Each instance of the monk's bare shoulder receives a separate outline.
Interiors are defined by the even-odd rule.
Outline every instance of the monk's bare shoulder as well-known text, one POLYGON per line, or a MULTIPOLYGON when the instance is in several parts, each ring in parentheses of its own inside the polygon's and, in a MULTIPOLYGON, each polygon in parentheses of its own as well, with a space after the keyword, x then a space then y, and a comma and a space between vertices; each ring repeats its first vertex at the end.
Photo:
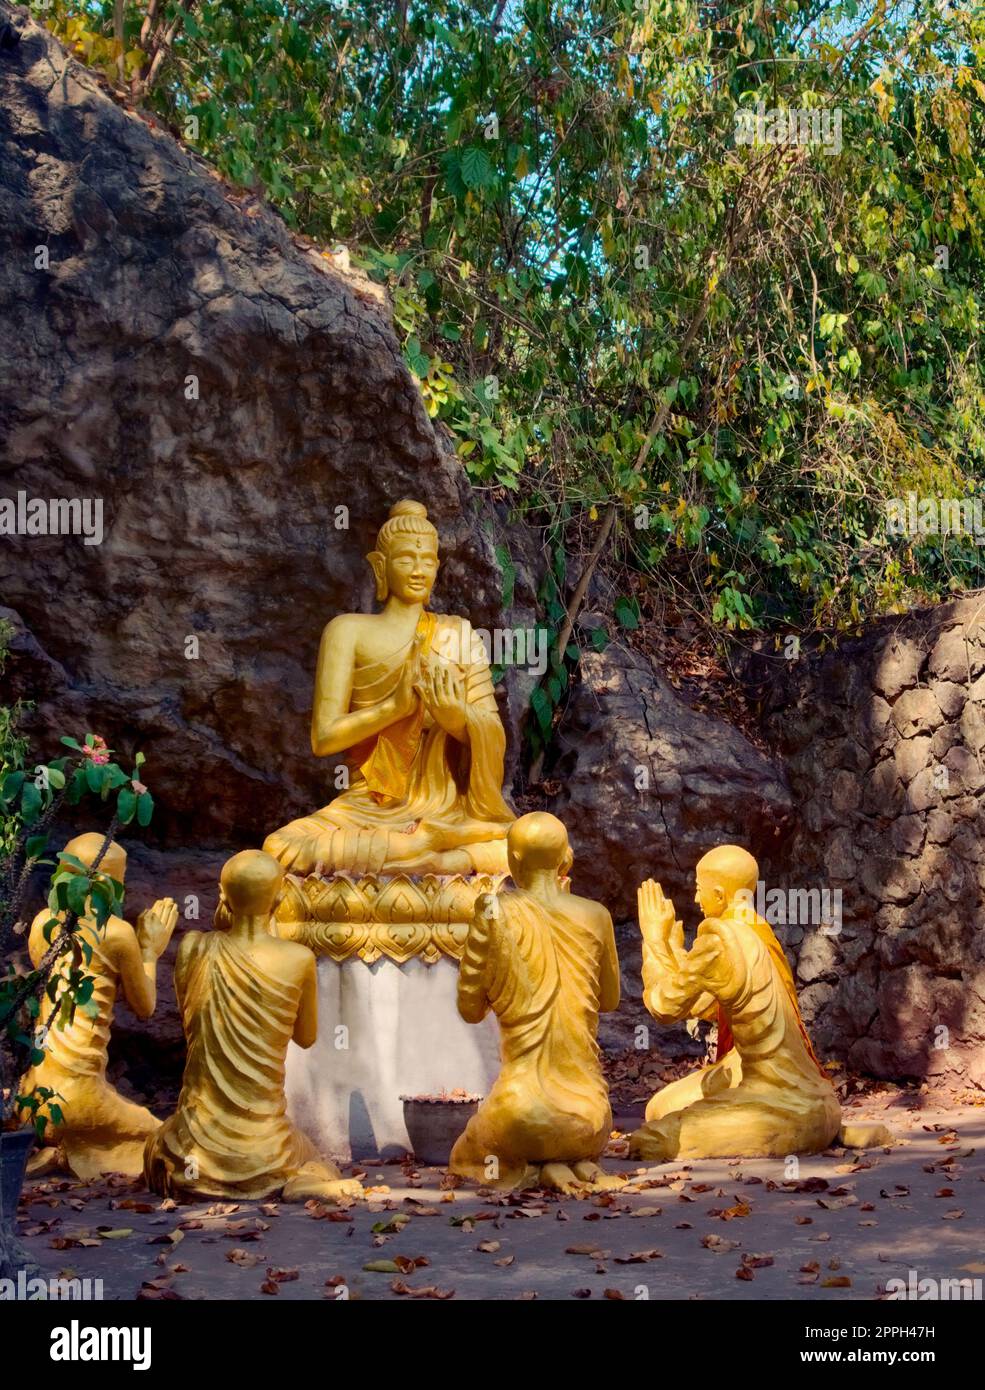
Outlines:
POLYGON ((299 974, 304 972, 315 960, 313 952, 306 946, 300 943, 272 936, 257 943, 258 955, 277 962, 281 966, 286 966, 299 974))
POLYGON ((570 905, 569 910, 580 921, 600 935, 606 933, 612 926, 611 915, 603 905, 595 900, 569 894, 570 905))
POLYGON ((193 930, 186 932, 182 935, 176 958, 175 970, 184 969, 194 957, 202 948, 207 939, 207 933, 193 930))
POLYGON ((728 942, 736 924, 724 918, 705 918, 698 926, 694 944, 705 943, 709 945, 716 943, 728 942))

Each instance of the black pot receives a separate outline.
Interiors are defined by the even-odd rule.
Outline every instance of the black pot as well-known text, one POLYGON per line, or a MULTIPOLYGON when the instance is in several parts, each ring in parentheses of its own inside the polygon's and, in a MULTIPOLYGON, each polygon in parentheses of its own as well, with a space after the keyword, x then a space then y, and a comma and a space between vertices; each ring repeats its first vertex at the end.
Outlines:
POLYGON ((17 1207, 23 1183, 28 1157, 35 1141, 35 1130, 29 1126, 15 1131, 0 1131, 0 1192, 2 1199, 0 1222, 0 1277, 13 1277, 18 1269, 33 1270, 34 1264, 15 1236, 17 1207), (7 1255, 5 1262, 1 1254, 7 1255))
POLYGON ((402 1097, 404 1117, 414 1156, 420 1163, 446 1168, 455 1143, 478 1108, 479 1100, 438 1099, 402 1097))

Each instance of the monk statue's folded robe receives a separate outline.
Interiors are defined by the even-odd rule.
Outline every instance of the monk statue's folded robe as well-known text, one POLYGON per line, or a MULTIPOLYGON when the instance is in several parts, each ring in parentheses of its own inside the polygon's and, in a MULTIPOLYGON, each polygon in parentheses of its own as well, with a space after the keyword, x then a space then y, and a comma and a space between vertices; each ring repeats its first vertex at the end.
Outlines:
MULTIPOLYGON (((146 1144, 144 1172, 150 1188, 166 1195, 185 1192, 239 1199, 260 1199, 290 1186, 295 1179, 339 1181, 338 1169, 320 1158, 313 1144, 287 1120, 284 1090, 285 1058, 298 1013, 301 993, 300 979, 278 975, 270 966, 270 950, 265 968, 226 931, 198 934, 182 975, 176 980, 188 1051, 178 1109, 146 1144)), ((278 943, 285 951, 305 950, 294 943, 278 943)))
POLYGON ((631 1138, 630 1153, 652 1161, 711 1156, 780 1156, 821 1151, 835 1139, 841 1125, 840 1107, 832 1084, 815 1056, 800 1016, 794 980, 785 956, 768 923, 746 909, 729 908, 721 917, 706 919, 699 928, 694 947, 678 970, 669 970, 644 947, 644 999, 651 1014, 664 1024, 692 1017, 717 1018, 719 1029, 718 1061, 662 1088, 648 1103, 645 1124, 631 1138))
MULTIPOLYGON (((146 1138, 156 1132, 161 1122, 146 1108, 126 1099, 108 1082, 106 1072, 115 1001, 121 982, 121 961, 127 938, 133 939, 133 928, 123 920, 112 916, 101 931, 90 918, 82 918, 78 931, 93 952, 85 971, 94 983, 88 1004, 76 1008, 72 1021, 62 1028, 58 1023, 62 985, 71 967, 71 955, 64 954, 57 969, 58 986, 54 1005, 46 1000, 41 1022, 47 1026, 43 1061, 26 1075, 20 1089, 26 1095, 38 1086, 55 1092, 51 1102, 61 1109, 62 1123, 46 1125, 45 1142, 58 1147, 69 1170, 80 1179, 91 1180, 108 1171, 140 1176, 146 1138)), ((32 963, 37 966, 50 948, 43 931, 52 914, 46 908, 35 917, 28 940, 32 963)))
MULTIPOLYGON (((505 838, 514 816, 502 797, 505 739, 484 646, 465 618, 423 612, 418 627, 426 659, 454 665, 466 689, 466 741, 460 742, 431 720, 422 701, 415 712, 348 750, 349 787, 329 805, 268 835, 263 847, 291 872, 302 875, 312 871, 369 874, 394 871, 505 872, 505 838)), ((397 688, 409 649, 403 648, 391 659, 354 668, 349 712, 376 706, 389 698, 397 688)))
POLYGON ((502 1068, 495 1083, 453 1150, 450 1166, 454 1172, 476 1181, 516 1185, 532 1165, 596 1160, 606 1144, 611 1127, 611 1111, 596 1038, 603 939, 585 924, 561 910, 548 911, 527 892, 511 891, 497 898, 501 918, 492 923, 488 943, 480 952, 467 945, 460 972, 459 1007, 462 1016, 475 1023, 491 1008, 497 1014, 501 1035, 502 1068))

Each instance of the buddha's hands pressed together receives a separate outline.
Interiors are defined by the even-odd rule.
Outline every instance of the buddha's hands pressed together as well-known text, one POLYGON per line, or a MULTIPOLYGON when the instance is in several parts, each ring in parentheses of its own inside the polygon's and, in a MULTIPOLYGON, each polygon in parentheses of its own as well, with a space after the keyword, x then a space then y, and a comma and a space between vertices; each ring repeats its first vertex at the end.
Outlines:
POLYGON ((423 642, 421 636, 415 636, 410 651, 402 669, 393 697, 395 712, 398 719, 404 718, 415 712, 423 695, 422 683, 423 679, 422 663, 423 642))
POLYGON ((466 694, 464 681, 453 666, 442 662, 429 664, 423 669, 420 687, 427 708, 435 721, 445 732, 460 740, 465 732, 467 724, 466 713, 466 694))
POLYGON ((140 914, 137 924, 137 936, 146 955, 159 958, 167 948, 178 919, 178 907, 172 898, 164 898, 154 903, 152 907, 140 914))

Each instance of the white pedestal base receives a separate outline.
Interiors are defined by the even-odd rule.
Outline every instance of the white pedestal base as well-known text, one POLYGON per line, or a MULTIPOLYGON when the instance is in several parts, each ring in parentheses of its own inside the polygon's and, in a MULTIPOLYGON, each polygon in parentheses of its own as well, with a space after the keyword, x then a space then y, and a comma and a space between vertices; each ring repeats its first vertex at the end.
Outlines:
POLYGON ((336 962, 324 957, 318 961, 318 1038, 310 1050, 289 1046, 286 1069, 286 1095, 290 1119, 309 1135, 323 1153, 342 1160, 396 1156, 410 1151, 409 1140, 403 1119, 402 1095, 428 1095, 457 1088, 486 1096, 500 1068, 497 1024, 491 1013, 480 1025, 465 1024, 456 1011, 458 964, 446 958, 428 967, 416 958, 400 966, 386 957, 369 966, 360 960, 336 962))

